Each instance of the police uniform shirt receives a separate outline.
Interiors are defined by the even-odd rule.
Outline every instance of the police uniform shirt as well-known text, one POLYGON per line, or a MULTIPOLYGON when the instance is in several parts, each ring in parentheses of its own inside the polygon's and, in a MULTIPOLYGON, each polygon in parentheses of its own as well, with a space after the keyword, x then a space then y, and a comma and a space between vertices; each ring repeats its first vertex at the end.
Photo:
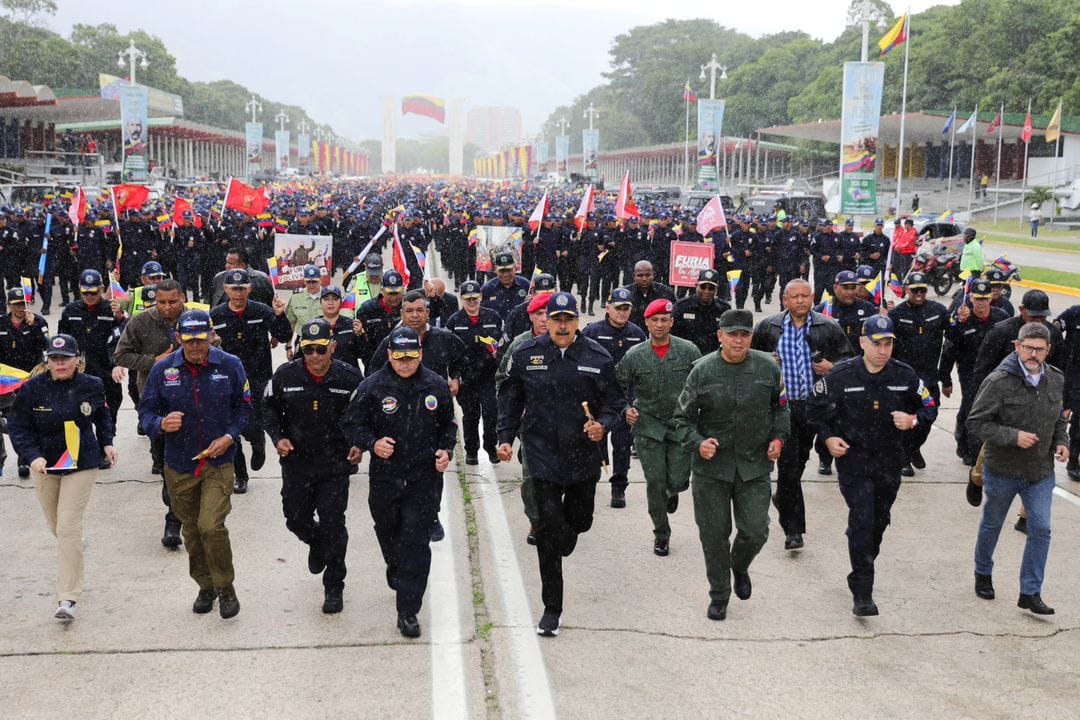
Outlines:
POLYGON ((888 314, 894 323, 896 338, 893 357, 908 364, 914 368, 928 381, 937 382, 939 362, 944 338, 944 334, 949 322, 948 310, 941 304, 931 300, 927 300, 918 308, 905 301, 895 306, 888 314))
POLYGON ((490 280, 481 287, 482 301, 482 306, 493 309, 501 318, 505 318, 513 307, 521 303, 527 296, 529 289, 529 281, 519 275, 515 275, 511 287, 505 287, 497 277, 490 280))
POLYGON ((864 236, 861 240, 860 255, 862 263, 873 266, 880 271, 885 265, 889 247, 889 238, 882 233, 873 232, 864 236), (875 253, 879 254, 878 258, 874 259, 869 256, 875 253))
POLYGON ((527 330, 531 330, 532 326, 532 322, 528 312, 528 307, 529 301, 527 300, 514 306, 503 320, 503 331, 500 343, 500 352, 516 337, 527 330))
POLYGON ((461 340, 465 348, 461 376, 463 381, 492 380, 498 367, 497 352, 497 345, 503 333, 503 322, 495 311, 481 306, 475 320, 469 316, 465 310, 459 310, 450 317, 446 328, 461 340))
POLYGON ((954 319, 945 333, 945 340, 940 362, 940 377, 945 385, 951 384, 951 374, 954 364, 962 375, 973 373, 980 348, 984 339, 994 325, 1008 318, 1004 311, 991 307, 987 319, 979 319, 973 312, 964 323, 954 319))
POLYGON ((290 340, 292 332, 285 314, 277 316, 272 308, 262 303, 249 301, 242 312, 233 311, 227 303, 219 305, 211 310, 210 315, 214 330, 221 341, 221 349, 240 358, 248 378, 252 383, 265 382, 272 377, 270 336, 285 344, 290 340))
POLYGON ((353 317, 340 313, 332 324, 332 337, 336 344, 334 352, 334 359, 342 362, 353 367, 359 368, 359 360, 363 342, 362 335, 355 335, 353 328, 353 317))
POLYGON ((40 315, 34 313, 35 322, 32 326, 24 322, 17 328, 10 314, 0 315, 0 362, 28 372, 41 362, 46 349, 49 333, 47 321, 40 315))
POLYGON ((86 364, 86 372, 103 379, 110 376, 113 365, 112 353, 123 329, 124 320, 115 317, 108 302, 103 299, 91 310, 84 301, 80 300, 70 303, 64 308, 58 326, 58 333, 71 335, 76 341, 86 364))
POLYGON ((264 428, 274 444, 286 437, 292 442, 295 449, 282 459, 282 463, 307 462, 317 458, 331 466, 320 467, 318 471, 335 472, 348 472, 347 454, 350 446, 342 420, 354 392, 363 380, 362 373, 355 367, 335 359, 324 376, 317 380, 308 372, 301 357, 279 367, 267 387, 264 417, 264 428))
POLYGON ((648 336, 640 327, 631 322, 620 328, 615 327, 605 318, 589 324, 581 331, 583 335, 595 341, 609 353, 614 363, 618 363, 630 348, 646 340, 648 336))
POLYGON ((823 438, 840 437, 851 446, 844 456, 836 459, 838 470, 841 474, 858 476, 879 468, 895 474, 907 463, 903 442, 904 432, 895 427, 891 412, 898 411, 916 415, 919 425, 931 425, 937 417, 937 407, 932 394, 912 367, 898 360, 890 360, 880 372, 870 373, 860 356, 837 363, 828 375, 816 381, 806 409, 807 418, 823 438))
POLYGON ((732 307, 728 303, 714 299, 710 305, 703 305, 695 293, 679 301, 675 306, 674 321, 672 334, 692 342, 703 356, 720 348, 717 334, 720 316, 732 307))
MULTIPOLYGON (((832 317, 841 327, 856 355, 862 355, 860 340, 864 320, 878 314, 878 308, 870 302, 856 298, 852 304, 845 305, 836 300, 833 301, 832 317)), ((823 302, 813 308, 814 312, 823 313, 827 303, 823 302)))
POLYGON ((858 255, 860 251, 860 239, 854 232, 846 231, 840 234, 836 239, 836 253, 838 258, 843 257, 842 261, 838 261, 839 268, 854 270, 858 265, 858 255))
MULTIPOLYGON (((446 329, 428 326, 420 342, 423 352, 422 364, 445 380, 461 377, 466 349, 464 343, 453 333, 446 329)), ((375 350, 365 370, 368 376, 387 365, 388 337, 384 337, 375 350)))
POLYGON ((8 431, 21 462, 32 463, 37 457, 44 457, 48 467, 54 466, 68 448, 66 439, 65 424, 73 421, 79 432, 79 451, 74 470, 97 469, 103 458, 102 448, 113 444, 114 426, 105 398, 102 379, 78 371, 69 381, 54 381, 48 373, 43 373, 29 379, 18 391, 8 419, 8 431))
POLYGON ((401 305, 392 308, 384 302, 381 295, 363 303, 357 311, 356 316, 362 323, 364 332, 362 337, 363 341, 361 357, 367 372, 374 351, 400 321, 401 315, 401 305))

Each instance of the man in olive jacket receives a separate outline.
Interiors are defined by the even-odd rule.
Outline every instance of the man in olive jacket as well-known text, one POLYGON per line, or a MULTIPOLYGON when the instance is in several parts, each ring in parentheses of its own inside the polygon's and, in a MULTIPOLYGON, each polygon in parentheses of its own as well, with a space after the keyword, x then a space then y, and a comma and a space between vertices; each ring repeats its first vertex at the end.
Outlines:
POLYGON ((771 470, 791 429, 787 398, 779 366, 769 354, 750 349, 753 317, 748 310, 729 310, 721 317, 719 333, 721 349, 700 359, 691 372, 679 399, 675 418, 680 440, 692 454, 694 513, 703 547, 711 601, 706 615, 712 620, 724 620, 731 589, 729 570, 734 576, 734 590, 739 599, 748 599, 752 591, 748 567, 768 539, 771 470), (733 510, 737 534, 729 546, 733 510))
POLYGON ((1053 614, 1054 610, 1042 602, 1041 589, 1050 541, 1051 504, 1055 485, 1055 459, 1063 462, 1068 459, 1067 412, 1063 410, 1065 374, 1045 360, 1052 349, 1049 330, 1042 322, 1030 322, 1021 327, 1013 350, 982 383, 967 419, 968 430, 984 441, 983 483, 986 499, 975 551, 975 588, 978 598, 994 599, 992 579, 993 555, 1003 522, 1014 497, 1019 494, 1027 511, 1027 538, 1021 566, 1018 606, 1037 614, 1053 614))

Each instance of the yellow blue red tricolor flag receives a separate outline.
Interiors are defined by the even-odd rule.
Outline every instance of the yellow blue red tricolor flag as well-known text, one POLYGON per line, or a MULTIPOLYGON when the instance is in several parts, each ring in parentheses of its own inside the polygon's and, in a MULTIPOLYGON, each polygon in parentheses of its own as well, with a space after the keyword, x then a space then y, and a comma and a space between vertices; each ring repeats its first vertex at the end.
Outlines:
POLYGON ((908 17, 905 13, 897 22, 886 35, 881 38, 878 43, 882 57, 886 55, 891 50, 907 40, 908 27, 907 26, 908 17))

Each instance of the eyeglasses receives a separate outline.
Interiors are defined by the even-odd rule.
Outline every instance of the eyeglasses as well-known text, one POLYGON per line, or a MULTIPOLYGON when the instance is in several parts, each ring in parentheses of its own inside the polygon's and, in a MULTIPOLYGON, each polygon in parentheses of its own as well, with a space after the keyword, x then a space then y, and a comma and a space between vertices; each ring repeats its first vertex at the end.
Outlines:
POLYGON ((325 345, 307 345, 302 348, 303 355, 309 355, 316 354, 321 356, 329 352, 329 347, 325 345))
POLYGON ((1019 348, 1029 355, 1046 355, 1049 351, 1049 347, 1037 347, 1024 344, 1020 344, 1019 348))

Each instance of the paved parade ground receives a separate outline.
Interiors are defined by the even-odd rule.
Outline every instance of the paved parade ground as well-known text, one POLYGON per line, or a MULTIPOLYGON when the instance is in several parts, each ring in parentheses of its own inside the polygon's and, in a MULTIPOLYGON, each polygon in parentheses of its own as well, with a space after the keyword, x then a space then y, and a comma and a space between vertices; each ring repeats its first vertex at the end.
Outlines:
MULTIPOLYGON (((973 592, 973 551, 980 513, 963 499, 967 470, 954 455, 952 433, 959 392, 943 408, 926 450, 929 467, 903 482, 877 564, 878 617, 855 618, 847 586, 846 509, 833 477, 818 476, 813 455, 804 478, 808 524, 805 549, 790 553, 775 522, 768 543, 752 566, 753 596, 748 602, 732 598, 725 622, 707 620, 708 588, 689 492, 673 517, 670 557, 655 557, 640 466, 634 460, 626 509, 611 509, 607 484, 598 486, 595 523, 564 563, 567 595, 558 638, 538 638, 533 630, 542 610, 535 549, 526 544, 527 522, 518 496, 518 463, 465 467, 460 446, 446 484, 442 515, 448 537, 434 546, 432 574, 420 619, 424 635, 416 641, 402 639, 367 506, 367 459, 352 482, 348 523, 350 534, 344 613, 322 615, 322 585, 306 569, 306 547, 286 530, 281 511, 279 467, 272 461, 253 474, 248 494, 234 497, 229 519, 241 612, 233 620, 190 612, 197 588, 188 576, 186 551, 163 548, 160 479, 149 474, 148 441, 135 435, 135 412, 126 396, 119 418, 119 466, 100 474, 86 515, 86 588, 74 623, 53 620, 56 554, 30 480, 20 480, 11 455, 0 480, 0 712, 3 718, 717 718, 955 718, 1076 717, 1080 675, 1080 575, 1074 540, 1080 536, 1080 485, 1067 479, 1061 464, 1043 596, 1058 614, 1042 618, 1015 607, 1024 536, 1007 526, 996 551, 996 601, 981 601, 973 592)), ((1053 316, 1076 300, 1052 294, 1053 316)))

